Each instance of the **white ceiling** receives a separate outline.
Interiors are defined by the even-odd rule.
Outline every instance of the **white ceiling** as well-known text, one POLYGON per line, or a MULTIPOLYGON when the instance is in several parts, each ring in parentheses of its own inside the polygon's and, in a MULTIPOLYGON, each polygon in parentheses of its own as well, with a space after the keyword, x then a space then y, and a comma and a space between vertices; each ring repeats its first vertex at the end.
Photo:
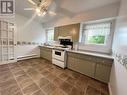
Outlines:
POLYGON ((63 1, 61 6, 63 7, 61 8, 64 8, 72 12, 77 13, 89 10, 95 8, 103 6, 109 4, 119 1, 120 0, 60 0, 63 1))
MULTIPOLYGON (((58 14, 55 16, 46 15, 45 17, 40 17, 36 16, 36 20, 40 21, 42 23, 58 18, 62 16, 71 15, 73 15, 86 11, 96 8, 100 7, 113 3, 120 1, 121 0, 52 0, 54 1, 51 6, 50 10, 52 10, 56 12, 58 14), (64 14, 66 11, 66 15, 64 14)), ((25 11, 24 8, 33 7, 27 0, 15 0, 16 2, 16 13, 20 14, 29 18, 32 17, 35 12, 33 11, 25 11)))

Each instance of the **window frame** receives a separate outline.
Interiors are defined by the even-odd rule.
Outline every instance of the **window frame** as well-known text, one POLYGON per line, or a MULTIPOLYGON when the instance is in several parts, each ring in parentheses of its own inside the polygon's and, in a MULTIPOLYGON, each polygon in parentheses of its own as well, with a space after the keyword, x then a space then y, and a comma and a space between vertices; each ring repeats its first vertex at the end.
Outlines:
MULTIPOLYGON (((111 31, 112 22, 100 22, 98 23, 93 23, 87 24, 83 24, 83 28, 82 31, 83 33, 85 31, 84 27, 88 25, 95 25, 93 24, 97 25, 97 24, 110 23, 111 24, 110 27, 110 34, 107 36, 105 36, 104 44, 91 43, 87 43, 87 40, 86 39, 88 38, 88 34, 84 35, 87 36, 85 38, 85 42, 84 43, 88 45, 98 45, 102 46, 107 44, 107 39, 110 35, 111 37, 111 31)), ((83 35, 82 34, 82 36, 83 36, 83 35)))
POLYGON ((112 51, 112 47, 113 39, 115 28, 115 21, 117 21, 113 18, 114 19, 110 18, 112 19, 105 19, 93 21, 85 22, 81 22, 80 31, 80 37, 79 42, 82 48, 79 47, 80 50, 84 50, 97 52, 104 53, 111 53, 112 51), (106 41, 105 44, 89 44, 85 42, 83 42, 83 33, 84 29, 83 31, 84 27, 83 29, 84 25, 93 24, 99 24, 100 23, 111 23, 110 29, 110 33, 108 37, 110 38, 108 40, 104 40, 106 41))

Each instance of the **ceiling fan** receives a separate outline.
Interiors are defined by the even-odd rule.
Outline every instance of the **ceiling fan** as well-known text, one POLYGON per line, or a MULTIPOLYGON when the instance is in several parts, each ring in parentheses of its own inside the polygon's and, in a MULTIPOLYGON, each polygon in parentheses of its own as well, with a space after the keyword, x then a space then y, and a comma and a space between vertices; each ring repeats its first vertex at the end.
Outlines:
POLYGON ((48 10, 50 6, 51 5, 53 0, 27 0, 34 6, 31 8, 24 8, 24 10, 29 10, 27 11, 32 10, 34 10, 37 14, 39 16, 45 16, 47 13, 53 16, 57 15, 56 14, 55 12, 48 10))

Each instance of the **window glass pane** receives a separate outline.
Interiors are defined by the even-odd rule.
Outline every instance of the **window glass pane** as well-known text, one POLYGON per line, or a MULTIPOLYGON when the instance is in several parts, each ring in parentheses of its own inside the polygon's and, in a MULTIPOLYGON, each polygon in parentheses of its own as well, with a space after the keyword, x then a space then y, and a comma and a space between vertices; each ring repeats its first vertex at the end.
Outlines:
POLYGON ((106 41, 108 36, 110 35, 110 23, 102 23, 98 24, 92 24, 84 25, 83 30, 82 40, 83 39, 82 41, 86 40, 85 41, 85 43, 88 44, 105 44, 106 41))
POLYGON ((105 42, 105 36, 99 35, 97 36, 90 36, 88 37, 88 41, 86 42, 91 43, 100 44, 104 44, 105 42))

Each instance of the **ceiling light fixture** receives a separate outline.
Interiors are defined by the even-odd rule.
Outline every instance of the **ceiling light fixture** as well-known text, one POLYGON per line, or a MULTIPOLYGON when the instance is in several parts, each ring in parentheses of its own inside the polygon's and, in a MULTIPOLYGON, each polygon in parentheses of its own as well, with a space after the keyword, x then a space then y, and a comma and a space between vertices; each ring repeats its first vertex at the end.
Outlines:
POLYGON ((45 11, 42 13, 44 17, 45 14, 46 15, 47 12, 45 11))
POLYGON ((55 12, 49 11, 49 13, 51 16, 55 16, 57 14, 55 12))
POLYGON ((37 8, 36 7, 36 12, 38 16, 45 16, 47 12, 45 9, 37 8))
POLYGON ((41 9, 40 8, 36 8, 36 13, 38 13, 36 14, 41 13, 41 9))

